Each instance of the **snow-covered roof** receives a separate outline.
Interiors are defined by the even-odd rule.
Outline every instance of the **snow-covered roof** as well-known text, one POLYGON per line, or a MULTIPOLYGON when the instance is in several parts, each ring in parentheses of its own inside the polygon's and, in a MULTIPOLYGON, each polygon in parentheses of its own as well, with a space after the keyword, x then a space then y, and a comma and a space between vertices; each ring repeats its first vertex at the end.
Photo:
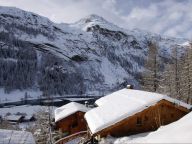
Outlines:
POLYGON ((180 46, 187 46, 187 47, 191 46, 191 43, 188 41, 185 42, 181 44, 177 44, 180 46))
POLYGON ((191 106, 192 105, 189 105, 177 100, 161 94, 129 89, 123 89, 106 96, 99 99, 95 102, 98 106, 98 107, 93 109, 89 111, 85 114, 85 118, 87 122, 92 133, 93 134, 98 132, 122 120, 139 112, 145 109, 149 106, 156 104, 159 101, 164 99, 182 106, 190 110, 191 106))
POLYGON ((5 119, 8 120, 13 121, 18 121, 19 120, 24 116, 20 115, 8 115, 10 116, 6 116, 5 119))
POLYGON ((32 134, 29 132, 24 131, 20 131, 10 130, 0 129, 0 143, 3 144, 35 144, 35 141, 32 134))
POLYGON ((74 102, 70 102, 72 103, 69 103, 63 106, 56 109, 55 110, 55 122, 57 122, 62 119, 65 118, 70 115, 75 113, 76 112, 80 111, 82 112, 86 112, 90 109, 85 106, 81 104, 74 102))
POLYGON ((35 118, 34 115, 26 115, 24 118, 24 120, 30 120, 31 118, 35 118))

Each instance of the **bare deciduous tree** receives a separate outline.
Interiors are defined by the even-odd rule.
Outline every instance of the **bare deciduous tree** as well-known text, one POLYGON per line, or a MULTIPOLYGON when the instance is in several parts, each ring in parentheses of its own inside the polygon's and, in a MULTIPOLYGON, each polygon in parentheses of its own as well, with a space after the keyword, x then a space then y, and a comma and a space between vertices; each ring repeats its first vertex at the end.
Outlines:
POLYGON ((145 63, 145 69, 146 69, 142 74, 141 81, 142 89, 149 91, 153 91, 153 92, 157 91, 159 84, 159 76, 160 78, 159 71, 159 62, 158 47, 157 43, 153 42, 149 42, 149 46, 148 55, 147 59, 145 63))
POLYGON ((163 74, 163 79, 161 82, 161 93, 164 93, 170 95, 170 96, 186 102, 187 103, 191 103, 192 87, 192 62, 191 64, 192 58, 192 52, 191 43, 188 47, 181 49, 180 49, 176 46, 173 50, 173 60, 171 64, 167 64, 165 68, 165 70, 163 74), (186 50, 184 53, 180 52, 184 50, 182 49, 186 50))
POLYGON ((34 128, 36 131, 34 133, 35 138, 37 143, 42 144, 46 144, 47 141, 49 136, 49 113, 47 109, 46 108, 42 108, 36 113, 37 121, 36 120, 34 128))

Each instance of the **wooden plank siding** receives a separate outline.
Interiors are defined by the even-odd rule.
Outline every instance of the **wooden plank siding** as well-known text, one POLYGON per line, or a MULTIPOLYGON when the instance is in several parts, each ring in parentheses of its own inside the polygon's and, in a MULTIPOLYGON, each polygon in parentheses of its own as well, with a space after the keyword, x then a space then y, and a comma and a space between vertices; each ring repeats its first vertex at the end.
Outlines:
POLYGON ((84 114, 86 113, 82 112, 79 111, 75 113, 57 122, 56 123, 56 129, 60 130, 61 132, 67 134, 65 135, 70 135, 78 132, 87 130, 86 122, 84 118, 84 114))
POLYGON ((161 125, 165 125, 175 121, 179 119, 189 112, 189 110, 183 107, 170 102, 166 100, 161 100, 156 104, 152 106, 146 107, 146 109, 131 116, 121 121, 116 123, 111 126, 106 128, 101 131, 100 131, 93 135, 91 136, 97 136, 104 137, 108 135, 110 135, 114 137, 119 137, 146 132, 153 131, 160 127, 161 125))

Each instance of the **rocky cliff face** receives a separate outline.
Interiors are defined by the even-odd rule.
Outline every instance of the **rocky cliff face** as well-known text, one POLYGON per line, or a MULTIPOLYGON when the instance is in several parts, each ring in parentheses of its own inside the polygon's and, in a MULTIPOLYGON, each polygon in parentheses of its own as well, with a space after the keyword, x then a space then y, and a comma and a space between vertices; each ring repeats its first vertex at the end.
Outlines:
POLYGON ((150 41, 154 41, 158 43, 159 47, 159 54, 162 60, 162 65, 171 59, 171 48, 186 41, 185 39, 180 39, 165 37, 138 30, 132 30, 132 31, 120 28, 108 22, 104 19, 95 15, 91 15, 73 24, 57 24, 52 22, 48 19, 39 15, 21 10, 16 8, 0 7, 0 87, 3 87, 8 92, 15 89, 39 89, 45 93, 52 94, 79 94, 102 95, 119 89, 130 83, 139 86, 138 81, 139 74, 143 69, 144 59, 145 61, 148 51, 148 45, 150 41))

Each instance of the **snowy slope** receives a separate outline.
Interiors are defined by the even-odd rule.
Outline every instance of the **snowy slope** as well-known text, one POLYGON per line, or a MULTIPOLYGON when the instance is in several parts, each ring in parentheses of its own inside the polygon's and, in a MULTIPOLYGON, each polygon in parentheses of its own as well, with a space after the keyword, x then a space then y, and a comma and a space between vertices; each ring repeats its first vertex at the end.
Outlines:
POLYGON ((148 45, 149 41, 157 41, 160 47, 159 52, 163 63, 171 59, 171 49, 176 45, 186 42, 187 40, 166 37, 138 30, 126 30, 115 25, 96 15, 91 15, 84 18, 75 23, 69 24, 57 24, 52 22, 46 18, 33 13, 10 7, 0 7, 0 58, 3 62, 0 62, 0 68, 5 66, 5 70, 0 70, 0 77, 4 76, 6 79, 0 79, 0 86, 9 90, 16 89, 24 89, 28 88, 39 89, 44 92, 51 94, 78 94, 103 95, 124 87, 128 82, 138 86, 138 75, 143 69, 143 63, 148 52, 148 45), (21 71, 17 68, 10 72, 10 66, 18 67, 20 61, 25 64, 28 65, 32 63, 34 67, 25 68, 21 71), (21 54, 30 55, 26 58, 21 54), (18 82, 12 83, 13 79, 18 82), (29 75, 20 74, 24 72, 29 75), (7 71, 9 71, 9 75, 7 75, 7 71), (10 50, 12 51, 10 55, 10 50))
MULTIPOLYGON (((1 108, 0 110, 0 114, 2 117, 6 117, 6 116, 8 113, 13 116, 13 115, 17 115, 19 113, 28 114, 26 115, 31 116, 35 114, 39 111, 43 109, 47 109, 47 107, 45 106, 41 106, 37 105, 35 106, 27 105, 23 105, 21 106, 16 106, 8 108, 1 108)), ((54 110, 56 107, 53 107, 54 110)))
POLYGON ((191 143, 192 141, 192 136, 191 138, 192 132, 192 124, 191 126, 192 118, 192 112, 190 113, 179 120, 175 122, 165 126, 160 127, 158 130, 150 133, 145 133, 128 137, 118 138, 119 139, 109 138, 108 140, 104 140, 102 143, 108 144, 109 143, 119 144, 124 143, 124 144, 131 143, 191 143))
POLYGON ((42 95, 42 92, 40 91, 27 90, 19 91, 21 90, 16 90, 10 93, 6 93, 5 94, 4 89, 0 89, 0 102, 3 103, 9 102, 20 101, 24 99, 26 94, 27 94, 28 98, 27 96, 27 99, 35 99, 40 98, 38 97, 42 95))

